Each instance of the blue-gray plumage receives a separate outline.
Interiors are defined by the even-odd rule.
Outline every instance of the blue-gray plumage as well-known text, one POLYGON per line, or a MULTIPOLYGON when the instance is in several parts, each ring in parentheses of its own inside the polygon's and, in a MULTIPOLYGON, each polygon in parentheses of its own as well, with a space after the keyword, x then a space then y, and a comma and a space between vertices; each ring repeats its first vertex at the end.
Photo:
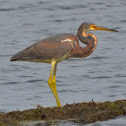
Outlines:
POLYGON ((11 56, 11 61, 21 60, 24 61, 42 62, 48 62, 50 63, 52 59, 56 59, 60 61, 64 60, 65 57, 66 59, 68 55, 66 54, 70 53, 73 48, 78 44, 78 40, 77 39, 74 35, 65 33, 63 34, 58 34, 47 38, 42 40, 42 41, 36 43, 27 48, 22 51, 19 52, 12 57, 11 56))

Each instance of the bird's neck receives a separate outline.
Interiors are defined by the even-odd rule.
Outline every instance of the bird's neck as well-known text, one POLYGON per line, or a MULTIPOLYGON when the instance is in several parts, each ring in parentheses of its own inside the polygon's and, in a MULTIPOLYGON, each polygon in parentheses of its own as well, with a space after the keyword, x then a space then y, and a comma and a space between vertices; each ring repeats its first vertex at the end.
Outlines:
POLYGON ((95 49, 97 45, 97 40, 96 36, 90 33, 88 34, 86 34, 86 31, 81 31, 83 32, 78 32, 77 36, 81 42, 87 45, 88 46, 84 47, 78 46, 77 48, 79 49, 76 49, 78 52, 76 56, 77 57, 86 57, 93 53, 93 52, 95 49))
POLYGON ((82 57, 86 57, 92 54, 95 49, 97 45, 97 40, 96 36, 90 33, 88 34, 85 33, 87 32, 82 32, 83 36, 83 37, 82 41, 84 39, 85 41, 85 37, 87 39, 88 37, 88 40, 86 42, 88 43, 84 43, 88 45, 86 47, 82 49, 83 55, 82 53, 82 57))

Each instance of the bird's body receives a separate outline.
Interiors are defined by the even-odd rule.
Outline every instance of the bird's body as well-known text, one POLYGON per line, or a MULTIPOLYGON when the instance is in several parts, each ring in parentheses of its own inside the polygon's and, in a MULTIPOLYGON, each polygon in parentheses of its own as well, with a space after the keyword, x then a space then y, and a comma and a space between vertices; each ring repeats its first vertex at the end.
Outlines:
POLYGON ((38 62, 42 62, 51 63, 51 61, 55 59, 58 63, 59 62, 69 57, 70 57, 70 53, 75 46, 78 45, 78 41, 77 37, 71 34, 65 33, 61 34, 54 35, 50 37, 44 39, 34 44, 20 52, 15 55, 11 58, 12 61, 17 60, 27 61, 38 62))
POLYGON ((61 34, 57 34, 50 37, 44 39, 34 44, 27 48, 22 51, 19 52, 12 57, 11 56, 11 61, 15 61, 18 60, 23 61, 40 62, 51 63, 52 60, 57 60, 55 61, 60 62, 65 59, 73 57, 79 58, 80 57, 85 57, 91 54, 94 50, 97 44, 97 39, 95 39, 95 41, 89 44, 85 47, 81 47, 79 44, 77 37, 71 34, 67 33, 63 33, 61 34))
POLYGON ((86 34, 87 31, 96 30, 101 30, 112 31, 117 32, 114 30, 105 28, 97 26, 96 25, 85 22, 83 23, 82 23, 78 30, 77 36, 71 35, 73 34, 66 33, 54 35, 50 37, 44 39, 19 52, 13 56, 11 57, 11 61, 23 61, 40 62, 51 63, 52 67, 51 68, 50 77, 49 75, 48 83, 54 95, 57 102, 57 106, 61 106, 61 104, 59 100, 58 95, 56 88, 56 73, 57 63, 68 58, 75 57, 85 57, 89 55, 93 52, 96 47, 97 43, 97 37, 90 33, 88 34, 86 34), (79 44, 78 38, 83 43, 87 45, 86 47, 81 47, 79 44))

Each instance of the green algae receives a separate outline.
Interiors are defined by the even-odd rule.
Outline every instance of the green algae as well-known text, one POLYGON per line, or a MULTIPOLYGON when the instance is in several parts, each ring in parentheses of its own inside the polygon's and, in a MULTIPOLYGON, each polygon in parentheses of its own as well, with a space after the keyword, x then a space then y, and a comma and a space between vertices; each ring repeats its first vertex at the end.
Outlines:
POLYGON ((67 104, 64 106, 60 108, 61 107, 42 108, 44 107, 39 106, 35 109, 33 109, 22 111, 15 111, 7 113, 1 113, 0 116, 0 126, 17 126, 21 125, 21 122, 28 121, 45 121, 64 120, 72 120, 77 122, 81 122, 86 124, 91 123, 98 121, 104 121, 102 120, 112 119, 116 117, 116 116, 125 115, 126 115, 126 100, 117 100, 119 101, 112 102, 108 101, 101 103, 97 103, 93 101, 86 103, 81 103, 67 104))

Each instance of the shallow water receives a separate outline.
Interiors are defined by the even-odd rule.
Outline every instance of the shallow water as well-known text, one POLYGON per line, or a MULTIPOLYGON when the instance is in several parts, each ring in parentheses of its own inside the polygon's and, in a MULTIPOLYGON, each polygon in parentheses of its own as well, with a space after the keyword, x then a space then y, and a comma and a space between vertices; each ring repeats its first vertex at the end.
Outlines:
MULTIPOLYGON (((39 63, 23 62, 10 62, 10 57, 14 54, 39 40, 54 34, 66 32, 67 33, 72 33, 76 35, 77 29, 82 22, 86 21, 90 21, 98 25, 105 26, 109 28, 113 28, 119 31, 118 33, 109 32, 103 31, 96 31, 92 33, 97 36, 98 40, 98 45, 96 49, 92 55, 86 58, 82 59, 75 59, 75 58, 66 60, 58 64, 57 77, 57 87, 59 95, 62 105, 68 104, 76 102, 87 102, 93 100, 97 102, 100 101, 105 101, 107 100, 112 101, 120 99, 126 99, 126 44, 125 39, 126 29, 125 31, 126 23, 126 1, 124 0, 117 1, 113 0, 105 0, 107 1, 95 0, 91 1, 87 0, 83 1, 83 0, 74 1, 70 0, 69 1, 65 0, 60 1, 56 0, 35 0, 37 1, 32 0, 28 1, 24 0, 19 1, 15 0, 0 0, 0 46, 0 112, 6 112, 19 109, 19 110, 23 110, 31 108, 37 108, 33 105, 39 104, 45 107, 50 106, 56 106, 55 100, 48 86, 47 82, 50 70, 50 64, 39 63)), ((122 118, 118 120, 121 123, 122 118)))
POLYGON ((43 126, 47 126, 47 125, 51 126, 49 125, 54 126, 84 126, 82 125, 87 126, 125 126, 126 124, 126 120, 125 122, 126 118, 125 116, 121 117, 118 117, 114 119, 112 119, 105 121, 99 121, 95 123, 91 124, 86 124, 83 122, 84 123, 80 122, 70 121, 65 122, 67 121, 56 121, 52 122, 40 121, 27 122, 23 124, 25 125, 22 126, 38 126, 36 125, 43 126))

